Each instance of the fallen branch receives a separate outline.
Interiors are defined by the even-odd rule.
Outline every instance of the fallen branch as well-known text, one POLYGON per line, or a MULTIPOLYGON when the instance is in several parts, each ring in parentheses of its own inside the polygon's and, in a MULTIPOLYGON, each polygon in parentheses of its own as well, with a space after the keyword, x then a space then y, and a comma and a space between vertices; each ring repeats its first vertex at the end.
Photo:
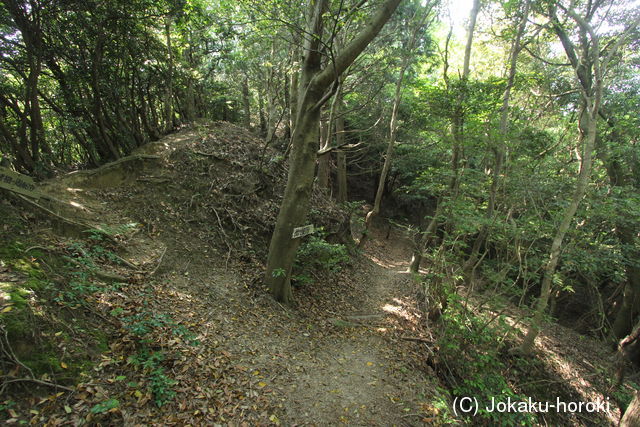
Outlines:
POLYGON ((61 221, 76 227, 81 227, 85 230, 95 228, 91 226, 91 225, 75 221, 60 215, 43 206, 28 198, 18 194, 15 195, 15 196, 38 208, 49 215, 50 215, 61 221))
POLYGON ((33 378, 25 378, 3 377, 6 378, 12 378, 9 380, 3 380, 3 387, 2 391, 4 391, 5 385, 10 383, 19 382, 30 382, 51 387, 58 389, 66 390, 67 391, 74 392, 76 391, 72 388, 49 382, 33 378))
POLYGON ((433 344, 433 342, 423 338, 417 337, 411 337, 403 336, 399 338, 407 341, 417 342, 427 344, 433 344))
POLYGON ((128 267, 140 273, 141 271, 137 268, 139 267, 135 265, 116 254, 114 253, 111 255, 128 267))
POLYGON ((115 273, 113 273, 89 267, 72 258, 68 257, 67 260, 76 265, 84 269, 89 271, 98 278, 110 282, 127 282, 128 278, 115 273))
POLYGON ((153 271, 152 270, 149 274, 149 277, 153 276, 157 271, 161 264, 164 256, 167 251, 167 248, 169 247, 165 247, 165 248, 159 259, 157 264, 153 271))

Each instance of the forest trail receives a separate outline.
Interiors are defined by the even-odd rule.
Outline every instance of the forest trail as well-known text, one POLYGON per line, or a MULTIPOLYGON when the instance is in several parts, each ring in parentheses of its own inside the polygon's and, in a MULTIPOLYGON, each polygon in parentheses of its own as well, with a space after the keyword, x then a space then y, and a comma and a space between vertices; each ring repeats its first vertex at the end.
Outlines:
POLYGON ((200 336, 210 336, 209 343, 228 355, 236 367, 250 376, 248 395, 259 394, 266 397, 273 409, 270 420, 288 425, 415 425, 429 419, 436 381, 435 377, 428 378, 411 363, 416 344, 400 340, 399 336, 418 320, 411 306, 412 292, 406 271, 409 252, 399 235, 384 240, 385 230, 374 229, 372 238, 360 259, 331 284, 317 283, 308 286, 314 289, 299 289, 297 293, 299 303, 296 309, 287 309, 272 301, 267 294, 254 292, 248 295, 242 290, 248 290, 235 275, 216 271, 182 257, 173 260, 174 266, 168 274, 179 292, 197 294, 206 298, 206 316, 202 320, 204 328, 217 333, 201 331, 200 336), (178 268, 185 264, 190 265, 183 272, 178 268), (208 285, 199 289, 197 283, 208 285))
MULTIPOLYGON (((130 336, 112 335, 110 349, 103 357, 111 361, 92 374, 91 384, 100 384, 98 400, 117 395, 124 424, 154 423, 160 416, 168 422, 208 425, 222 419, 245 420, 251 424, 318 425, 417 425, 433 417, 437 378, 419 369, 421 344, 400 339, 415 328, 420 316, 414 306, 414 288, 406 271, 411 249, 401 232, 382 223, 376 225, 364 251, 330 280, 323 278, 295 289, 296 305, 288 309, 275 302, 261 283, 262 271, 259 261, 237 262, 235 249, 226 251, 222 239, 229 238, 230 230, 218 230, 216 245, 202 234, 206 228, 188 219, 195 212, 198 194, 185 193, 186 181, 174 188, 166 183, 171 170, 177 170, 184 153, 196 152, 202 133, 187 129, 148 146, 138 154, 161 157, 145 159, 143 169, 130 176, 131 168, 120 166, 71 175, 46 183, 45 191, 68 203, 59 213, 105 229, 116 229, 124 224, 139 224, 121 234, 118 255, 145 274, 133 273, 131 284, 110 298, 104 313, 124 309, 120 328, 130 328, 130 318, 143 318, 156 325, 153 347, 167 354, 162 364, 175 380, 176 398, 157 409, 151 396, 117 389, 109 378, 134 376, 126 360, 137 351, 130 336), (184 326, 199 343, 195 348, 185 345, 159 319, 171 319, 171 324, 184 326)), ((212 217, 206 229, 215 229, 221 219, 212 217)), ((131 277, 131 270, 116 268, 119 273, 131 277)))
MULTIPOLYGON (((202 130, 189 128, 149 145, 140 154, 160 157, 143 159, 134 169, 120 166, 68 175, 44 184, 44 191, 67 203, 58 213, 110 231, 132 224, 116 234, 113 249, 129 267, 107 262, 99 267, 126 277, 128 283, 95 299, 95 311, 107 324, 109 349, 64 406, 52 406, 48 415, 52 422, 79 422, 92 407, 111 398, 118 398, 119 409, 102 415, 98 422, 129 425, 154 424, 161 420, 167 424, 213 425, 230 421, 252 425, 429 425, 443 420, 449 412, 448 396, 443 393, 437 374, 427 364, 429 348, 422 342, 403 339, 426 333, 416 301, 416 287, 407 271, 412 247, 403 232, 381 220, 374 222, 368 242, 342 271, 294 289, 295 307, 287 308, 274 301, 262 284, 263 269, 254 238, 264 229, 258 221, 274 211, 273 200, 262 194, 269 178, 260 178, 252 167, 238 168, 239 160, 230 157, 256 154, 251 137, 231 125, 218 124, 205 144, 202 130), (113 379, 126 378, 128 383, 149 384, 148 372, 131 365, 145 351, 162 353, 163 359, 158 362, 172 382, 133 389, 113 379), (242 200, 249 196, 233 187, 234 181, 257 188, 248 203, 242 200), (160 406, 153 403, 159 392, 176 393, 160 406), (133 332, 135 326, 143 326, 152 331, 141 336, 133 332), (230 147, 230 143, 245 138, 244 142, 230 147)), ((585 350, 604 367, 606 354, 600 346, 557 327, 541 334, 548 366, 544 381, 555 384, 558 373, 582 395, 581 400, 595 400, 590 385, 577 383, 594 369, 581 355, 585 350)), ((75 241, 51 234, 50 247, 67 247, 75 241)))

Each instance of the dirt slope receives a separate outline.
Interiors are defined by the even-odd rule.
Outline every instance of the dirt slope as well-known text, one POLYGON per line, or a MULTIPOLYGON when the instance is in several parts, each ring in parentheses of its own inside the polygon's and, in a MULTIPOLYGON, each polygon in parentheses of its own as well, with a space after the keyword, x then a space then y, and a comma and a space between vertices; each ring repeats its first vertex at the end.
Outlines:
MULTIPOLYGON (((408 253, 399 235, 386 240, 376 232, 362 256, 356 256, 353 265, 327 282, 319 281, 296 290, 297 307, 286 309, 271 299, 259 280, 269 234, 286 174, 273 154, 247 133, 231 124, 217 124, 188 128, 141 149, 134 156, 93 171, 70 174, 46 183, 42 189, 57 200, 47 205, 59 214, 107 231, 130 225, 117 235, 117 253, 129 266, 102 265, 103 269, 128 279, 117 292, 100 293, 97 311, 110 322, 110 348, 101 356, 102 361, 64 402, 52 403, 39 413, 41 422, 46 418, 51 425, 88 420, 99 423, 136 425, 149 423, 210 425, 232 420, 236 423, 302 425, 415 425, 430 417, 435 383, 414 368, 403 355, 416 350, 416 344, 400 340, 399 335, 416 320, 409 307, 412 291, 404 271, 408 253), (154 394, 125 387, 120 377, 148 384, 150 371, 134 367, 142 349, 160 352, 165 356, 159 364, 174 381, 175 396, 160 407, 154 404, 154 394), (144 320, 156 328, 141 341, 130 333, 132 318, 144 320), (90 414, 97 404, 116 398, 119 406, 102 414, 90 414), (191 346, 171 331, 180 327, 199 344, 191 346), (120 317, 109 317, 114 312, 123 313, 120 317)), ((338 237, 344 216, 323 194, 315 194, 311 221, 338 237)))

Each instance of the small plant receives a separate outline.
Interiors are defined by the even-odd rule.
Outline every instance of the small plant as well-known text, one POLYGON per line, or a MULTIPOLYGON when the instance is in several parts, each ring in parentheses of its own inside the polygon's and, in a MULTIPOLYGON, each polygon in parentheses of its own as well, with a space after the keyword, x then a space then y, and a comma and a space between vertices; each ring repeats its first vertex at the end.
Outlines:
POLYGON ((175 397, 176 393, 172 388, 177 382, 167 376, 164 369, 161 364, 165 357, 163 353, 158 351, 150 352, 147 347, 143 347, 136 356, 129 357, 130 362, 137 366, 141 366, 145 372, 149 375, 149 387, 154 397, 154 401, 159 408, 170 401, 175 397))
POLYGON ((120 406, 120 402, 116 399, 109 399, 105 401, 98 404, 97 404, 91 408, 90 412, 93 414, 101 414, 107 412, 120 406))
POLYGON ((322 229, 318 229, 315 233, 311 235, 307 241, 299 248, 294 265, 293 279, 302 285, 313 283, 312 276, 314 272, 324 271, 335 273, 341 270, 343 264, 348 263, 350 259, 347 248, 341 244, 334 244, 327 242, 324 238, 324 233, 322 229))
MULTIPOLYGON (((128 330, 137 336, 143 338, 153 330, 156 329, 166 328, 170 329, 171 333, 183 339, 190 345, 199 345, 199 341, 195 337, 186 327, 177 323, 169 316, 165 314, 158 314, 145 311, 131 316, 124 317, 122 320, 128 330)), ((118 315, 122 311, 117 311, 115 315, 118 315)), ((118 310, 114 309, 112 312, 118 310)))
POLYGON ((86 304, 86 297, 99 291, 101 288, 95 285, 91 280, 91 276, 89 272, 81 271, 77 271, 70 274, 71 276, 66 288, 59 291, 57 295, 52 299, 62 305, 65 305, 73 308, 81 306, 86 304))

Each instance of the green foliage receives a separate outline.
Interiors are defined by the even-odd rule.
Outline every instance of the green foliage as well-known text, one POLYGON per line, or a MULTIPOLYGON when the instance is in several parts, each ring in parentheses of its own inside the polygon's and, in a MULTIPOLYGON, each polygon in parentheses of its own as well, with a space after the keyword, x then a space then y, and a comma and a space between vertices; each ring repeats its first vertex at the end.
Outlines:
POLYGON ((176 396, 176 392, 171 388, 178 383, 166 375, 164 368, 161 364, 164 360, 165 356, 162 352, 156 351, 150 351, 145 345, 135 356, 130 356, 129 361, 133 364, 142 367, 149 380, 149 388, 153 395, 156 405, 160 407, 172 400, 176 396))
POLYGON ((480 403, 477 417, 490 424, 507 426, 530 425, 535 421, 534 415, 525 413, 506 413, 488 412, 484 406, 494 398, 505 400, 510 397, 513 402, 527 399, 515 392, 505 376, 508 368, 502 360, 502 351, 505 347, 504 338, 511 330, 502 316, 490 318, 472 313, 458 295, 449 293, 447 308, 443 316, 442 323, 445 329, 439 341, 440 347, 440 355, 455 377, 448 381, 452 384, 451 391, 455 397, 475 397, 480 403))
POLYGON ((314 282, 313 273, 322 272, 335 273, 339 272, 344 264, 350 262, 349 254, 345 245, 328 243, 324 238, 324 233, 322 229, 318 229, 301 245, 297 252, 292 275, 293 280, 302 285, 310 284, 314 282))
POLYGON ((285 270, 281 268, 275 268, 272 273, 272 277, 276 278, 279 277, 283 277, 285 274, 285 270))
POLYGON ((640 390, 640 386, 634 382, 630 382, 631 389, 625 385, 627 384, 622 384, 612 391, 612 396, 620 406, 622 408, 626 408, 630 404, 634 397, 636 391, 640 390))
MULTIPOLYGON (((168 314, 159 314, 148 311, 144 311, 135 315, 123 317, 122 321, 127 329, 132 333, 140 338, 144 338, 151 332, 156 329, 166 329, 174 335, 183 339, 190 345, 200 345, 194 334, 189 331, 186 327, 177 323, 168 314)), ((117 316, 120 312, 112 313, 117 316)))
POLYGON ((16 406, 16 402, 12 400, 8 399, 10 400, 5 400, 4 402, 0 404, 0 412, 5 411, 12 408, 16 406))

